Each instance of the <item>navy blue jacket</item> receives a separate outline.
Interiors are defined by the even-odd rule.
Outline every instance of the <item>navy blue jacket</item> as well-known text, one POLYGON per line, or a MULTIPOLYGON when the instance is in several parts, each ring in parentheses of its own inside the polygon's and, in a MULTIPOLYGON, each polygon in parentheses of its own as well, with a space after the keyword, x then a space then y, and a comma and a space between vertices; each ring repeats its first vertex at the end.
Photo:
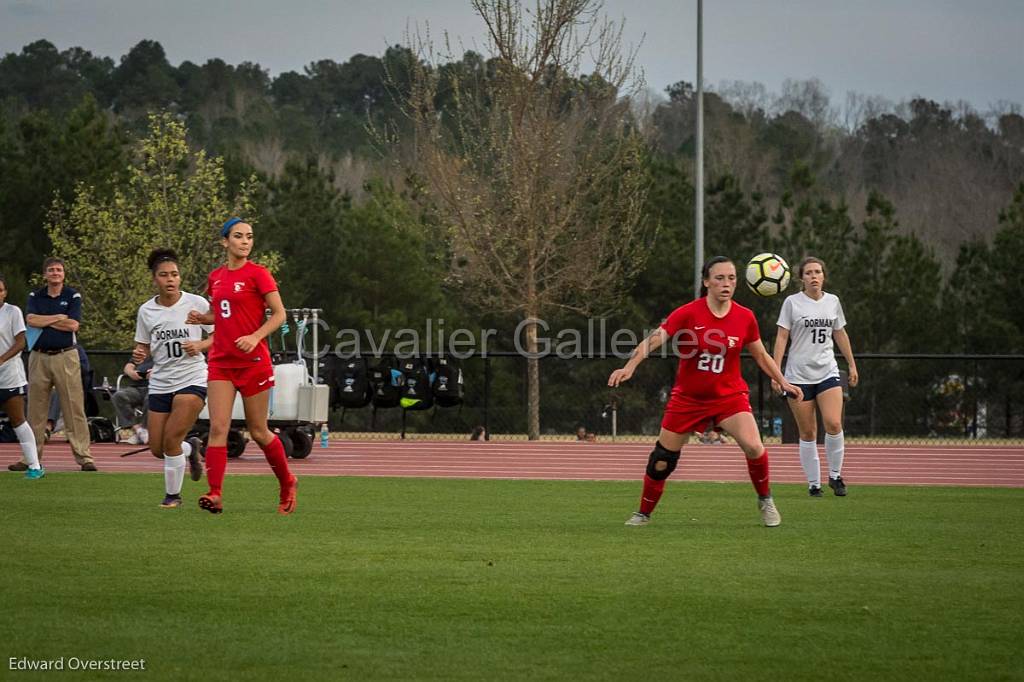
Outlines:
MULTIPOLYGON (((25 314, 46 315, 64 314, 81 323, 81 295, 71 287, 63 286, 60 294, 56 297, 51 297, 46 286, 33 291, 29 294, 25 314)), ((43 328, 34 348, 40 350, 58 350, 76 345, 76 335, 71 332, 60 331, 50 327, 43 328)))

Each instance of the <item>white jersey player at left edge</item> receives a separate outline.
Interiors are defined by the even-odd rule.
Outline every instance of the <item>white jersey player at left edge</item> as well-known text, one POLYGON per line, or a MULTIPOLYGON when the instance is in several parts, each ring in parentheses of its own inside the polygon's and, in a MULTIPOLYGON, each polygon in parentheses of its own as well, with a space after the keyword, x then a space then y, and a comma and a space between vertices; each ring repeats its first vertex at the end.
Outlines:
POLYGON ((165 496, 161 506, 165 508, 176 508, 182 504, 181 493, 187 460, 193 482, 201 479, 200 440, 195 437, 186 439, 205 403, 207 390, 207 365, 203 354, 212 344, 213 326, 186 323, 189 312, 193 310, 209 311, 209 302, 203 297, 182 291, 177 255, 171 249, 155 249, 147 260, 158 294, 141 305, 138 311, 132 359, 138 363, 151 356, 154 364, 149 376, 148 415, 149 444, 152 455, 164 460, 165 496))

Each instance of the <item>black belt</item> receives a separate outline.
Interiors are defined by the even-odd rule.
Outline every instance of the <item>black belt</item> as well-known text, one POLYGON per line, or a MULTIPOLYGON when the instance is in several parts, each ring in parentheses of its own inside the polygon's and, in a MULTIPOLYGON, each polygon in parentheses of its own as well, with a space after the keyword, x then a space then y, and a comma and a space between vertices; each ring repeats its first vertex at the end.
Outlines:
POLYGON ((39 352, 49 355, 56 355, 61 354, 68 351, 76 349, 76 345, 73 345, 68 347, 60 349, 33 349, 39 352))

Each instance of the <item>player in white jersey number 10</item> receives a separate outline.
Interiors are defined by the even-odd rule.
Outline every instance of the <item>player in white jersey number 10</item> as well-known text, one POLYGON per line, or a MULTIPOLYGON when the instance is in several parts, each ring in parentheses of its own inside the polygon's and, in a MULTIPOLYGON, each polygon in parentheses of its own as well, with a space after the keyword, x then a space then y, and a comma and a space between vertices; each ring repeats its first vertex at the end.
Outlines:
POLYGON ((189 311, 196 309, 206 312, 210 307, 205 298, 181 290, 181 277, 175 252, 168 249, 155 249, 147 260, 159 294, 141 305, 138 312, 133 359, 137 364, 150 355, 155 363, 149 377, 148 414, 151 453, 164 461, 165 497, 160 506, 173 509, 181 505, 181 492, 187 460, 193 482, 203 477, 200 453, 201 444, 198 438, 185 439, 205 403, 207 390, 207 366, 203 353, 212 343, 212 327, 186 323, 189 311))

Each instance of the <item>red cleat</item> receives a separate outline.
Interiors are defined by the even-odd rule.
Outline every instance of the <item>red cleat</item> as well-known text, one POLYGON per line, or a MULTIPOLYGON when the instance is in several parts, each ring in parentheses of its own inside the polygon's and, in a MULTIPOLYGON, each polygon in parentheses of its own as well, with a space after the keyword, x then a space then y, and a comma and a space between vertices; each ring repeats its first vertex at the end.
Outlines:
POLYGON ((200 508, 208 511, 213 514, 218 514, 223 512, 222 496, 211 492, 199 497, 198 502, 200 508))
POLYGON ((293 512, 296 506, 296 499, 297 477, 292 475, 287 485, 281 486, 280 497, 280 503, 278 509, 279 514, 287 515, 293 512))

